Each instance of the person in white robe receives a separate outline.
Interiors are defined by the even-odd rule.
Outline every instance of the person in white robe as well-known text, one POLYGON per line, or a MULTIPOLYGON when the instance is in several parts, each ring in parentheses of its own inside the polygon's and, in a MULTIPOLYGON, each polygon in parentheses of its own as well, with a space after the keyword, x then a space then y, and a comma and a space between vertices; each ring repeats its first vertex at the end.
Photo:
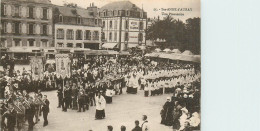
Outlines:
POLYGON ((106 101, 104 97, 102 96, 100 92, 99 92, 95 99, 96 99, 96 113, 95 118, 97 119, 101 119, 105 118, 105 111, 106 101))

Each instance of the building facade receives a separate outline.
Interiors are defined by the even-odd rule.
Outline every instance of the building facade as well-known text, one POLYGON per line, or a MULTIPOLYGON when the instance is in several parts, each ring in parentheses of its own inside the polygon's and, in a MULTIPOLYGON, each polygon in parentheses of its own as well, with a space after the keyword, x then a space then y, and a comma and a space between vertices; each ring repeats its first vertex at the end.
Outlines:
POLYGON ((145 37, 145 31, 147 23, 147 13, 145 12, 134 4, 128 1, 121 1, 117 2, 113 2, 104 6, 103 7, 99 9, 99 15, 102 19, 103 31, 102 38, 104 41, 104 45, 103 43, 102 48, 108 49, 109 48, 116 48, 119 50, 126 50, 130 48, 135 47, 142 45, 145 45, 146 42, 145 37))
POLYGON ((29 56, 42 55, 43 52, 53 52, 54 50, 50 48, 54 47, 53 38, 53 6, 49 0, 2 0, 1 3, 1 45, 0 43, 1 51, 8 53, 12 57, 17 58, 15 59, 20 60, 28 59, 29 56))
POLYGON ((101 43, 101 31, 102 23, 101 19, 97 16, 97 7, 92 4, 91 5, 91 6, 86 9, 81 8, 79 7, 57 6, 55 7, 54 12, 54 25, 55 35, 54 33, 55 41, 55 47, 58 53, 59 52, 67 52, 82 51, 92 49, 96 49, 94 50, 100 49, 101 43))

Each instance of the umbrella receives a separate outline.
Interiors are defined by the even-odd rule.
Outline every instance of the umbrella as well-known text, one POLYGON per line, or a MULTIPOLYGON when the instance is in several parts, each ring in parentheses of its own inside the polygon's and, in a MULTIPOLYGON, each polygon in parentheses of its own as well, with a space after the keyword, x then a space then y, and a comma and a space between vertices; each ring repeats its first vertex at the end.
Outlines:
POLYGON ((160 52, 162 50, 158 48, 155 49, 156 52, 160 52))
POLYGON ((186 55, 194 55, 190 50, 186 50, 181 54, 186 55))
POLYGON ((173 53, 180 54, 182 52, 178 49, 173 49, 171 52, 173 53))
POLYGON ((167 48, 162 51, 166 52, 168 52, 172 51, 168 48, 167 48))

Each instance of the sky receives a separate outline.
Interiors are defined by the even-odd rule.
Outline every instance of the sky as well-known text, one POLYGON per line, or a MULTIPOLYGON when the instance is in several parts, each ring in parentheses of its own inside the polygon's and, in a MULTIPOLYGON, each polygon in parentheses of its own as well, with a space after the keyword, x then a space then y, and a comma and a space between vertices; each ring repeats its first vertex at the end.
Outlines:
POLYGON ((160 17, 160 18, 164 17, 168 14, 171 14, 175 19, 179 19, 185 22, 186 19, 196 17, 200 17, 200 0, 153 0, 51 0, 53 4, 58 5, 63 5, 64 2, 71 3, 75 3, 79 6, 85 8, 89 6, 90 4, 94 2, 94 5, 100 8, 106 4, 116 1, 129 1, 141 8, 143 7, 144 11, 146 11, 149 18, 160 17), (163 11, 161 10, 162 8, 167 9, 167 8, 171 8, 173 10, 178 10, 178 8, 191 8, 192 11, 163 11), (156 7, 157 10, 158 8, 158 11, 154 11, 156 7), (176 15, 176 14, 180 14, 181 15, 176 15))

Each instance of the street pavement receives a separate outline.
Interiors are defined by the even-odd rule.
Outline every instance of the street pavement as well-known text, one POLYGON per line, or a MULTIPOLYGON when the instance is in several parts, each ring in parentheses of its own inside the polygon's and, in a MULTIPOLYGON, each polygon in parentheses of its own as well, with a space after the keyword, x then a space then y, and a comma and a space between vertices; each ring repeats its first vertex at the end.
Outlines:
POLYGON ((150 97, 143 97, 144 92, 139 90, 137 94, 126 94, 124 89, 124 94, 120 95, 113 96, 113 100, 112 104, 107 104, 105 110, 106 114, 106 118, 101 120, 95 120, 95 106, 90 107, 90 109, 85 112, 78 112, 74 110, 69 109, 67 112, 63 112, 61 108, 57 108, 58 102, 57 95, 56 91, 43 92, 43 95, 47 95, 50 102, 50 112, 48 116, 49 125, 43 128, 43 120, 42 115, 40 122, 35 125, 34 129, 38 131, 87 131, 91 130, 96 131, 106 131, 108 125, 112 125, 114 129, 113 131, 120 131, 121 124, 122 125, 126 126, 127 131, 131 131, 135 126, 134 121, 139 119, 141 127, 142 121, 142 115, 147 115, 150 128, 151 131, 172 131, 172 128, 164 125, 159 124, 161 120, 160 113, 162 107, 166 100, 166 97, 171 95, 170 94, 150 97))

